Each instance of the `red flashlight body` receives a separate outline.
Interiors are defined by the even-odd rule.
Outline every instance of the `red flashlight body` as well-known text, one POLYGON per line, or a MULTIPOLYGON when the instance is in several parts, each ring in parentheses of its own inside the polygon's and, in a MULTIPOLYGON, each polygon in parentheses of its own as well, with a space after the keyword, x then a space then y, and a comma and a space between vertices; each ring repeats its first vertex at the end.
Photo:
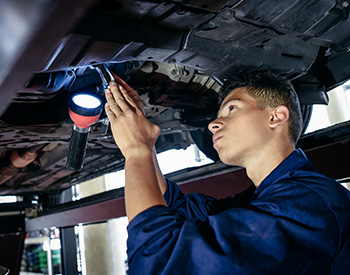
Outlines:
POLYGON ((97 115, 89 116, 85 115, 81 115, 74 112, 69 108, 68 109, 69 115, 72 120, 74 124, 71 137, 70 142, 67 159, 67 163, 66 165, 68 169, 77 171, 83 169, 83 163, 85 158, 90 129, 90 126, 97 122, 101 113, 102 109, 97 115))
POLYGON ((93 116, 85 116, 74 113, 69 107, 68 112, 69 110, 69 115, 72 120, 77 127, 84 129, 89 127, 95 123, 96 123, 99 118, 100 114, 93 116))

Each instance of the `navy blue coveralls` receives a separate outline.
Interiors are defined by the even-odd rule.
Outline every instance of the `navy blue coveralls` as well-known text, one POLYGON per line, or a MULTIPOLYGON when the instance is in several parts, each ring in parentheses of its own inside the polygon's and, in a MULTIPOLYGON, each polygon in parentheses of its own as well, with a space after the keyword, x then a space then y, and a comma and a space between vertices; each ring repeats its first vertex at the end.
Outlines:
POLYGON ((350 192, 337 182, 314 170, 304 153, 299 148, 286 158, 273 172, 268 175, 257 189, 251 188, 236 196, 218 200, 199 194, 184 195, 176 185, 169 181, 164 196, 168 206, 154 206, 137 215, 128 225, 128 248, 129 274, 306 274, 350 274, 350 192))

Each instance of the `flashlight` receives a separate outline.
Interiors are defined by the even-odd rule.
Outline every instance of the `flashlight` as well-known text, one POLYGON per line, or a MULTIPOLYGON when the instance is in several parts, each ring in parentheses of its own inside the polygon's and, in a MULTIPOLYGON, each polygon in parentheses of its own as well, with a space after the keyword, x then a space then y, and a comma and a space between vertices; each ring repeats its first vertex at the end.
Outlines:
POLYGON ((89 134, 91 128, 90 126, 97 122, 102 111, 103 107, 102 100, 98 96, 88 92, 81 91, 70 98, 68 105, 68 109, 70 117, 74 123, 71 136, 67 160, 67 168, 71 170, 80 170, 83 166, 83 162, 85 157, 89 134))

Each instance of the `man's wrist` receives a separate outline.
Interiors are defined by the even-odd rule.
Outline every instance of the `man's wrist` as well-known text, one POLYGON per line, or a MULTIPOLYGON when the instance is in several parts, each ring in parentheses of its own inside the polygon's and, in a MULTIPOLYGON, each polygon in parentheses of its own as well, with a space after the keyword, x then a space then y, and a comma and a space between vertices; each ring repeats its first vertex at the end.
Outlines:
POLYGON ((149 157, 153 158, 153 149, 147 146, 134 146, 125 151, 125 159, 127 160, 143 158, 149 158, 149 157))

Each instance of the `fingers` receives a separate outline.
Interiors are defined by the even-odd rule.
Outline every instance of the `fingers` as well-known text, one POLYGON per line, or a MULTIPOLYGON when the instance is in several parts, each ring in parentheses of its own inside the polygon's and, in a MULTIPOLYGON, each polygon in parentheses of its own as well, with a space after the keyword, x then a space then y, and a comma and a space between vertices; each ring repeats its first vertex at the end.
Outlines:
POLYGON ((113 122, 117 117, 115 113, 113 112, 108 102, 105 105, 105 110, 108 117, 111 122, 113 122))
POLYGON ((130 98, 129 92, 122 86, 112 81, 111 83, 110 81, 110 90, 113 96, 114 100, 118 105, 122 111, 126 111, 126 110, 130 109, 130 107, 137 109, 140 109, 131 96, 130 98))
POLYGON ((119 85, 119 90, 120 90, 124 98, 127 102, 128 103, 134 108, 137 109, 139 108, 133 98, 130 97, 129 93, 124 87, 120 86, 119 85))
POLYGON ((128 95, 132 100, 134 102, 138 109, 143 110, 143 104, 140 97, 137 92, 126 83, 126 82, 113 72, 111 70, 111 73, 118 84, 124 88, 128 95))
POLYGON ((128 91, 128 93, 132 93, 133 92, 137 94, 126 82, 113 72, 111 72, 117 83, 119 83, 124 89, 128 91))
POLYGON ((130 106, 128 102, 126 102, 126 97, 122 91, 121 90, 121 86, 116 84, 115 82, 110 82, 110 88, 111 94, 109 94, 107 89, 107 98, 111 95, 113 96, 113 102, 110 98, 111 102, 109 103, 113 103, 115 102, 119 108, 123 111, 124 111, 130 108, 130 106))
POLYGON ((107 115, 108 116, 110 120, 112 120, 119 116, 122 112, 122 111, 115 99, 110 89, 106 89, 106 95, 107 103, 105 107, 107 115))
POLYGON ((106 95, 107 103, 105 107, 106 113, 110 120, 112 121, 121 116, 123 112, 130 110, 136 111, 139 110, 139 109, 133 100, 128 94, 126 90, 121 86, 115 83, 116 82, 111 82, 110 85, 110 89, 106 89, 105 94, 106 92, 106 95))
POLYGON ((137 92, 126 83, 126 82, 113 72, 111 72, 117 83, 118 83, 126 90, 128 94, 133 100, 135 102, 139 109, 142 109, 142 105, 143 106, 140 98, 137 92))

